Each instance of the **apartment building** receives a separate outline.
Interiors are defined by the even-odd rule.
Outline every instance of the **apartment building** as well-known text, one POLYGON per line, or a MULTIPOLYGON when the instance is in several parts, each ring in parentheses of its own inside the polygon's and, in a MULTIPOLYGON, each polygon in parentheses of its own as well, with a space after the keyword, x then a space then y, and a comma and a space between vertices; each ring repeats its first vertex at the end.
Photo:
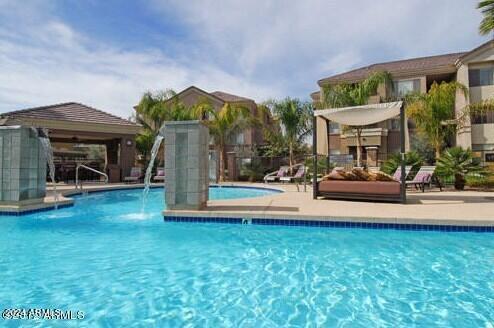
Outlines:
MULTIPOLYGON (((459 91, 456 97, 455 111, 459 117, 466 105, 494 98, 494 41, 489 41, 470 51, 387 62, 369 65, 336 75, 324 78, 318 81, 320 90, 311 94, 313 101, 320 101, 323 86, 344 83, 358 83, 375 71, 388 71, 393 77, 393 86, 380 85, 376 94, 369 99, 369 103, 377 103, 401 97, 410 92, 427 92, 434 81, 439 83, 443 81, 457 81, 468 87, 469 92, 467 98, 459 91)), ((494 113, 483 115, 475 116, 459 131, 450 144, 473 149, 486 162, 494 162, 494 113)), ((364 156, 368 150, 377 151, 383 159, 386 155, 399 152, 399 123, 397 119, 392 119, 366 128, 362 134, 362 145, 364 156)), ((330 125, 330 143, 331 155, 356 154, 356 136, 350 132, 342 131, 338 125, 330 125)), ((326 133, 325 123, 321 119, 318 123, 318 153, 327 154, 326 133)), ((413 122, 409 122, 409 131, 415 134, 413 122)))

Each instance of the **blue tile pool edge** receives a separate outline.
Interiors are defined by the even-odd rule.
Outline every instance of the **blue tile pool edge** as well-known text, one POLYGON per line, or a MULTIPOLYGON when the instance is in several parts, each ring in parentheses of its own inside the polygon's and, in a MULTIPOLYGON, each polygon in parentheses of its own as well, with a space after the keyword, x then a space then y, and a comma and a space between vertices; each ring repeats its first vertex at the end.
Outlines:
MULTIPOLYGON (((52 205, 54 206, 50 206, 36 209, 25 210, 15 211, 0 211, 0 216, 21 216, 40 212, 44 212, 48 211, 55 210, 55 205, 52 205)), ((74 206, 74 202, 69 204, 61 204, 56 207, 59 209, 66 208, 74 206)))
POLYGON ((202 217, 180 216, 164 216, 164 222, 171 222, 204 223, 248 224, 262 225, 297 226, 327 228, 352 228, 369 229, 392 230, 423 231, 459 232, 494 233, 494 226, 480 226, 458 225, 415 224, 403 223, 390 223, 368 222, 347 221, 315 220, 276 219, 263 219, 259 218, 245 219, 237 217, 202 217))

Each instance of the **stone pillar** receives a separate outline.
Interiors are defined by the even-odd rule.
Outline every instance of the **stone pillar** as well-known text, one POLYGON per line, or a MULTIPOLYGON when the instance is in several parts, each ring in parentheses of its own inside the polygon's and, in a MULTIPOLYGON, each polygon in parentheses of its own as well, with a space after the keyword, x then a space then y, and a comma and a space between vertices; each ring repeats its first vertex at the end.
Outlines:
POLYGON ((369 146, 371 147, 366 147, 367 159, 367 166, 372 166, 376 167, 379 166, 378 149, 379 151, 378 147, 374 146, 369 146))
POLYGON ((237 181, 239 176, 238 167, 236 161, 236 152, 229 152, 228 151, 227 156, 228 180, 231 181, 237 181))
POLYGON ((47 160, 40 141, 35 133, 29 127, 13 126, 1 126, 0 131, 0 205, 10 206, 11 205, 26 205, 38 203, 42 203, 46 193, 47 160))
POLYGON ((202 209, 206 206, 208 198, 209 176, 209 170, 208 166, 209 158, 209 130, 201 121, 180 121, 178 122, 165 122, 164 130, 165 154, 165 201, 167 210, 198 210, 202 209))

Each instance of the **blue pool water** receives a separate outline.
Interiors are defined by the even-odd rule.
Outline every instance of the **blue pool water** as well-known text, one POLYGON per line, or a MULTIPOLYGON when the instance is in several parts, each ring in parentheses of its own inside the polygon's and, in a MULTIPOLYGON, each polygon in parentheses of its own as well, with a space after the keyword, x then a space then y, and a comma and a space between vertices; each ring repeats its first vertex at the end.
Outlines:
MULTIPOLYGON (((334 327, 421 327, 444 326, 467 327, 492 327, 494 323, 494 239, 492 234, 427 232, 244 225, 184 223, 164 223, 160 212, 163 207, 162 190, 151 190, 145 211, 141 213, 141 190, 125 190, 92 194, 77 198, 75 207, 20 217, 0 217, 0 308, 54 308, 85 311, 85 319, 68 324, 92 327, 96 326, 233 327, 323 326, 334 327)), ((270 191, 238 189, 211 189, 211 198, 262 196, 270 191)), ((58 323, 47 321, 25 322, 0 320, 0 326, 37 325, 50 327, 58 323)))

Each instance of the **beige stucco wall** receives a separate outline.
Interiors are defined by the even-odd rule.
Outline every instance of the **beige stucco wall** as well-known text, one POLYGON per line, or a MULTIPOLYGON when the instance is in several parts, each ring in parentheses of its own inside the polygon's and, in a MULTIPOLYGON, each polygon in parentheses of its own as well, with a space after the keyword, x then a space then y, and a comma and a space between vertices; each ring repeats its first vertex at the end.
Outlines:
POLYGON ((476 124, 472 126, 472 145, 490 144, 494 145, 494 124, 476 124))

